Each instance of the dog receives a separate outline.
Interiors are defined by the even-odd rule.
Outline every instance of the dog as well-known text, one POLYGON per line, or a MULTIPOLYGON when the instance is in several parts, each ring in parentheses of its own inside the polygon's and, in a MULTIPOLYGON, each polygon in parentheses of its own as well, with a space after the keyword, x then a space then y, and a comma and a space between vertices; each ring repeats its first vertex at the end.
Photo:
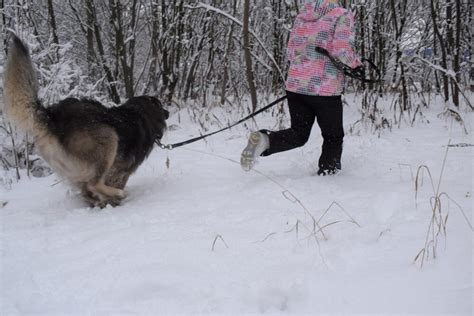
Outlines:
POLYGON ((169 113, 157 98, 149 96, 132 97, 120 106, 108 108, 93 100, 85 99, 68 98, 46 108, 38 99, 38 82, 36 78, 36 72, 27 47, 17 36, 12 35, 5 69, 4 80, 5 116, 14 124, 32 136, 36 147, 41 157, 51 166, 54 171, 80 189, 83 197, 92 206, 104 207, 108 205, 117 206, 126 196, 124 189, 129 178, 149 155, 153 148, 154 142, 161 139, 166 129, 166 123, 169 113))

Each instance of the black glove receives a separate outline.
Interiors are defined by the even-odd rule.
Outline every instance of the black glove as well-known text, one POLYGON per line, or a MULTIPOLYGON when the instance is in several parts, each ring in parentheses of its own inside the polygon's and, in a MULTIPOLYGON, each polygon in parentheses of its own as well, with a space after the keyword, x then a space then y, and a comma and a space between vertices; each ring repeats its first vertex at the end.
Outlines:
POLYGON ((359 66, 355 68, 351 71, 354 75, 355 76, 361 78, 365 78, 366 75, 365 68, 364 66, 359 66))

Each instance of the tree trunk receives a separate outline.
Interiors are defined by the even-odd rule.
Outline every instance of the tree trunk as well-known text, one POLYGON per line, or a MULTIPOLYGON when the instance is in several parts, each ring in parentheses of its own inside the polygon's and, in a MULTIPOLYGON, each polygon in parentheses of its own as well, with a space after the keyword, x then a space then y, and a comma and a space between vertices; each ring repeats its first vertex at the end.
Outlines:
MULTIPOLYGON (((447 0, 446 7, 446 47, 448 54, 447 53, 448 61, 448 68, 454 70, 454 60, 453 56, 455 53, 454 32, 453 23, 453 0, 447 0)), ((451 87, 453 102, 455 97, 454 96, 456 88, 456 83, 454 82, 455 78, 449 78, 450 86, 451 87)))
POLYGON ((252 60, 250 42, 249 28, 250 20, 250 0, 244 0, 243 26, 243 39, 244 51, 246 67, 246 73, 252 105, 252 110, 255 111, 257 107, 257 96, 254 76, 252 64, 252 60))
POLYGON ((49 21, 50 22, 53 44, 58 45, 59 43, 59 38, 58 40, 56 21, 55 14, 52 0, 47 0, 49 21))
POLYGON ((159 81, 156 76, 158 74, 159 52, 159 27, 160 29, 159 20, 159 3, 152 1, 150 5, 151 5, 151 17, 152 21, 151 26, 151 39, 150 37, 151 45, 151 60, 149 70, 149 74, 148 83, 145 88, 145 92, 149 90, 151 85, 151 91, 157 94, 159 81))
MULTIPOLYGON (((364 6, 362 6, 361 5, 359 14, 360 30, 360 34, 361 52, 360 50, 361 57, 364 57, 366 55, 365 48, 365 25, 364 21, 365 17, 365 13, 364 6)), ((367 85, 363 82, 361 82, 362 91, 363 90, 365 90, 366 86, 367 85)))
POLYGON ((228 31, 224 60, 223 77, 221 89, 221 94, 220 101, 221 105, 224 105, 226 97, 226 95, 227 87, 230 75, 229 74, 230 70, 229 69, 229 63, 230 59, 229 56, 231 52, 233 45, 232 45, 234 29, 234 25, 235 24, 231 23, 229 33, 228 31))
POLYGON ((474 5, 472 1, 468 1, 468 20, 466 33, 468 33, 468 39, 467 37, 469 55, 469 59, 470 69, 468 79, 470 82, 470 88, 471 92, 474 92, 474 64, 472 61, 472 57, 474 53, 473 47, 474 37, 474 31, 472 27, 474 21, 473 17, 474 13, 474 5))
MULTIPOLYGON (((197 49, 197 53, 193 57, 188 73, 186 77, 186 80, 184 84, 184 100, 188 99, 189 97, 193 98, 193 84, 195 83, 196 71, 197 67, 198 67, 201 55, 202 54, 206 37, 202 35, 198 42, 197 49)), ((205 18, 201 21, 200 25, 202 25, 202 34, 206 34, 208 29, 208 20, 209 19, 205 18)), ((184 73, 183 76, 184 78, 184 73)))
POLYGON ((173 49, 171 53, 170 58, 171 79, 169 83, 168 90, 168 94, 167 98, 170 102, 174 95, 179 82, 179 71, 183 50, 182 39, 184 31, 183 19, 184 15, 184 0, 175 0, 173 6, 175 20, 174 18, 173 36, 173 43, 172 45, 173 49))
MULTIPOLYGON (((128 57, 125 40, 124 24, 122 18, 123 13, 122 6, 119 0, 110 0, 111 12, 111 25, 115 32, 115 49, 117 56, 117 63, 120 67, 122 72, 125 89, 126 97, 130 98, 134 96, 134 82, 133 69, 131 64, 129 64, 128 57)), ((118 68, 117 71, 118 74, 118 68)))
MULTIPOLYGON (((442 66, 447 72, 448 68, 446 43, 439 29, 438 23, 437 10, 435 4, 435 0, 430 0, 431 10, 431 14, 435 36, 438 38, 440 48, 442 56, 442 66)), ((445 102, 449 102, 449 79, 447 75, 443 71, 443 73, 444 93, 445 102)))
POLYGON ((88 72, 90 76, 94 76, 94 62, 95 58, 94 41, 94 26, 93 28, 94 23, 93 6, 92 0, 85 0, 86 10, 86 32, 87 50, 87 54, 88 72))
MULTIPOLYGON (((162 84, 160 94, 164 94, 168 90, 169 86, 170 79, 172 75, 172 67, 170 64, 170 59, 169 54, 171 53, 169 48, 167 44, 168 43, 167 39, 164 37, 160 39, 161 64, 162 70, 161 74, 162 76, 162 84)), ((161 30, 163 33, 168 32, 168 15, 166 10, 169 6, 166 0, 161 0, 161 30)), ((167 97, 169 98, 169 93, 167 97)))
POLYGON ((114 103, 119 104, 121 100, 116 86, 116 82, 112 72, 106 61, 105 50, 103 44, 99 26, 98 23, 94 5, 93 0, 86 0, 86 7, 91 9, 93 22, 94 34, 99 55, 100 63, 105 73, 107 80, 107 84, 106 84, 108 92, 110 97, 114 103))
POLYGON ((454 49, 454 53, 453 68, 455 75, 456 84, 454 85, 453 96, 453 102, 456 107, 459 107, 460 103, 459 85, 461 81, 460 66, 460 60, 462 51, 461 42, 461 34, 462 30, 461 19, 461 0, 456 0, 456 31, 454 49))
MULTIPOLYGON (((283 61, 283 56, 282 52, 284 51, 282 40, 283 35, 282 28, 280 20, 282 17, 282 2, 279 0, 272 0, 273 14, 273 55, 275 60, 277 64, 281 65, 283 61)), ((277 65, 273 65, 272 74, 272 89, 275 94, 280 87, 281 89, 282 79, 280 73, 276 66, 277 65)))
MULTIPOLYGON (((3 29, 7 29, 8 25, 7 19, 7 15, 5 11, 6 10, 5 5, 5 0, 0 0, 1 9, 2 21, 3 29)), ((4 36, 3 40, 3 44, 5 56, 7 54, 7 50, 8 44, 7 46, 8 36, 4 36)))

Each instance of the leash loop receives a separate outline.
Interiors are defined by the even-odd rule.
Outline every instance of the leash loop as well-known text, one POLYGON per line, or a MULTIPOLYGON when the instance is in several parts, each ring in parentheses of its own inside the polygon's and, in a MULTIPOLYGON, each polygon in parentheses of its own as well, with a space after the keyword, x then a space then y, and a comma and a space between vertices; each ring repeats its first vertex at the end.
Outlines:
POLYGON ((367 62, 372 69, 376 72, 378 76, 378 80, 373 80, 365 78, 365 71, 357 71, 349 67, 333 57, 329 53, 326 49, 319 47, 315 47, 315 51, 329 58, 337 68, 344 72, 344 74, 354 79, 360 80, 365 83, 376 83, 381 82, 381 74, 379 69, 374 63, 374 62, 366 58, 362 58, 362 62, 367 62))

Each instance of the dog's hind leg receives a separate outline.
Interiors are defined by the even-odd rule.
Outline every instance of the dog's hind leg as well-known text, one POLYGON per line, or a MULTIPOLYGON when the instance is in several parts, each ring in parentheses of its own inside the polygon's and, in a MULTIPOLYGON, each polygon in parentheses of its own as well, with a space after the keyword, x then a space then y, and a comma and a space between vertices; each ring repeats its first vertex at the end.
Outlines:
POLYGON ((96 177, 87 182, 86 186, 87 190, 91 192, 101 200, 99 201, 107 203, 110 202, 110 204, 115 205, 119 204, 120 201, 126 197, 126 195, 122 188, 117 188, 106 184, 105 180, 115 157, 115 151, 113 157, 106 157, 101 163, 96 165, 96 177))
POLYGON ((94 131, 95 132, 88 131, 81 133, 77 133, 74 138, 75 142, 75 147, 80 149, 75 153, 84 163, 86 166, 82 172, 85 176, 90 170, 94 170, 92 176, 86 179, 83 190, 86 200, 90 200, 90 195, 100 201, 100 206, 108 204, 117 205, 126 195, 124 191, 120 188, 116 188, 105 184, 105 181, 113 165, 117 155, 118 143, 118 136, 111 128, 101 128, 94 131))
MULTIPOLYGON (((105 184, 106 186, 115 188, 123 190, 124 189, 129 178, 131 174, 131 172, 122 168, 116 168, 116 166, 113 166, 108 174, 106 178, 105 184)), ((120 205, 121 201, 121 199, 113 199, 108 201, 108 203, 115 207, 116 206, 120 205)))
POLYGON ((110 171, 107 176, 105 181, 106 185, 111 186, 115 188, 124 189, 132 172, 133 172, 129 166, 123 162, 117 160, 111 168, 110 171))
POLYGON ((99 197, 87 189, 87 184, 83 183, 81 187, 81 193, 83 198, 87 204, 91 207, 93 207, 100 206, 101 202, 99 197))

